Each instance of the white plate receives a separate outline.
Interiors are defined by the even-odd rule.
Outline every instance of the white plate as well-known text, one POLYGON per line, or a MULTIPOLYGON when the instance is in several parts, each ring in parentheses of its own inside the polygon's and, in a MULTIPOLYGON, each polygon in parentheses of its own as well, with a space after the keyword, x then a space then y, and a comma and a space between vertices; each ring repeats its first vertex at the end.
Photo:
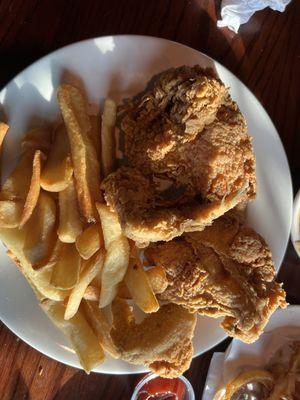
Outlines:
POLYGON ((291 237, 294 248, 299 257, 300 257, 300 247, 298 248, 296 247, 295 242, 296 241, 300 241, 300 190, 299 190, 294 200, 293 209, 293 218, 291 232, 291 237))
POLYGON ((245 359, 250 358, 256 367, 262 367, 263 365, 257 365, 258 361, 265 363, 265 359, 269 359, 270 354, 275 353, 277 348, 281 347, 284 343, 287 339, 283 342, 282 338, 292 338, 296 337, 299 338, 300 330, 300 305, 290 305, 285 309, 278 309, 271 317, 265 329, 264 333, 256 342, 249 344, 244 343, 235 339, 231 342, 225 353, 226 362, 230 362, 234 363, 236 369, 244 365, 245 359), (228 355, 234 345, 235 350, 229 358, 228 355))
MULTIPOLYGON (((174 42, 156 38, 137 36, 113 36, 93 39, 70 45, 43 58, 26 69, 10 82, 0 93, 0 116, 4 112, 11 127, 5 145, 5 151, 3 165, 5 175, 11 170, 18 156, 20 138, 29 126, 57 120, 59 114, 56 99, 56 89, 61 82, 71 83, 75 81, 74 76, 78 76, 85 86, 91 103, 100 104, 107 95, 118 101, 143 89, 150 78, 155 74, 174 66, 198 64, 215 68, 223 82, 230 87, 233 99, 237 101, 248 122, 249 132, 254 138, 254 147, 257 159, 258 196, 256 200, 250 204, 248 216, 249 224, 265 237, 272 250, 276 268, 280 267, 285 251, 290 231, 292 211, 292 189, 289 168, 282 144, 274 126, 264 109, 251 92, 231 73, 218 63, 197 51, 174 42)), ((0 246, 0 316, 3 322, 17 335, 30 345, 48 356, 67 364, 79 367, 79 363, 60 332, 54 327, 40 309, 26 281, 5 254, 5 248, 0 246)), ((218 326, 219 320, 199 317, 194 343, 196 356, 203 353, 224 339, 226 335, 218 326)), ((132 366, 124 362, 109 359, 95 371, 114 374, 141 372, 145 371, 143 367, 132 366)))
POLYGON ((294 327, 300 328, 300 306, 298 305, 290 305, 285 309, 278 309, 273 315, 267 325, 265 329, 265 333, 270 333, 276 329, 283 328, 296 328, 294 327))

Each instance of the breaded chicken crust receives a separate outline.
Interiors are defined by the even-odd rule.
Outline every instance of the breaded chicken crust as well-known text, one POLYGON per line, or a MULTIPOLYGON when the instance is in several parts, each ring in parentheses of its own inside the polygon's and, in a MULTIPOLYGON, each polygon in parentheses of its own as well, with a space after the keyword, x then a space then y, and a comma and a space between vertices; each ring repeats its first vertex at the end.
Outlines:
POLYGON ((196 66, 172 69, 161 75, 152 89, 142 97, 129 103, 121 115, 121 125, 125 140, 125 155, 129 165, 109 176, 102 185, 106 200, 117 212, 126 235, 137 242, 152 242, 171 239, 188 231, 201 231, 215 219, 241 202, 254 198, 256 193, 255 160, 250 138, 248 134, 245 120, 223 83, 209 71, 196 66))
POLYGON ((192 359, 193 351, 192 340, 196 323, 196 314, 191 314, 187 309, 175 304, 162 305, 157 312, 146 316, 144 320, 140 323, 136 323, 132 309, 125 300, 117 298, 112 304, 113 323, 113 327, 111 331, 111 336, 117 351, 122 359, 133 364, 145 365, 158 375, 167 378, 172 378, 180 376, 183 372, 189 368, 192 359))
POLYGON ((285 293, 280 284, 275 281, 275 270, 270 251, 263 238, 252 229, 247 227, 238 220, 232 212, 215 221, 212 226, 208 227, 204 231, 187 234, 180 238, 167 243, 152 244, 146 251, 146 255, 151 262, 165 268, 169 284, 165 292, 160 295, 161 300, 182 305, 192 312, 196 312, 213 317, 225 317, 221 325, 228 334, 248 343, 254 342, 260 335, 273 312, 279 307, 286 308, 285 293))

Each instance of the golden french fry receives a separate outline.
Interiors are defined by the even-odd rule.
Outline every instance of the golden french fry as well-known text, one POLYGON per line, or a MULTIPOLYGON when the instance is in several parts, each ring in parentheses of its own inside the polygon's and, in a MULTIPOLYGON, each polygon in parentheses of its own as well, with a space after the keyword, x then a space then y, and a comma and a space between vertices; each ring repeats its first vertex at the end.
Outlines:
POLYGON ((259 382, 263 385, 270 389, 273 387, 274 379, 271 373, 265 370, 261 370, 257 370, 247 371, 240 374, 226 385, 226 387, 219 389, 215 395, 213 400, 231 400, 236 392, 243 386, 249 383, 254 382, 259 382))
POLYGON ((55 287, 62 289, 72 289, 77 283, 79 278, 79 274, 81 265, 81 259, 78 253, 74 244, 62 243, 61 242, 59 255, 57 261, 53 266, 53 268, 51 280, 51 284, 55 287))
POLYGON ((129 259, 129 254, 130 250, 128 240, 123 236, 122 236, 111 243, 107 250, 105 259, 101 275, 101 289, 99 302, 99 306, 102 308, 110 304, 116 295, 117 293, 118 285, 123 279, 125 275, 128 265, 129 259))
POLYGON ((78 89, 70 85, 60 85, 58 92, 58 100, 62 114, 67 130, 70 142, 72 159, 79 205, 82 213, 88 222, 92 222, 96 221, 96 216, 94 203, 101 200, 100 185, 100 167, 95 147, 90 137, 92 128, 89 116, 87 112, 87 104, 86 100, 78 89))
POLYGON ((0 230, 0 239, 9 250, 10 252, 14 254, 15 257, 21 261, 23 260, 24 256, 23 250, 25 239, 25 233, 24 229, 12 228, 5 228, 1 227, 0 230))
POLYGON ((22 156, 15 168, 7 179, 4 183, 1 190, 0 195, 1 200, 25 200, 27 196, 29 190, 32 174, 32 168, 34 153, 33 151, 28 151, 22 156))
POLYGON ((36 150, 33 160, 32 169, 32 173, 31 180, 27 197, 25 201, 24 208, 19 226, 22 228, 29 219, 37 203, 40 192, 40 180, 41 170, 42 158, 42 154, 40 150, 36 150))
POLYGON ((91 127, 90 136, 96 150, 97 156, 98 156, 98 160, 101 160, 101 116, 95 115, 90 115, 91 127))
POLYGON ((62 303, 54 302, 46 299, 41 305, 44 311, 52 321, 66 336, 70 342, 76 353, 84 370, 88 373, 104 361, 105 356, 98 339, 84 316, 83 312, 80 309, 74 317, 67 321, 64 319, 65 307, 62 303))
POLYGON ((102 229, 105 246, 106 249, 108 249, 109 245, 114 241, 120 237, 122 236, 122 232, 120 224, 116 213, 110 211, 108 206, 103 204, 98 203, 97 202, 96 207, 98 211, 101 222, 102 229))
POLYGON ((56 238, 55 228, 56 216, 56 207, 55 202, 47 192, 41 191, 37 204, 32 215, 24 228, 26 232, 26 234, 23 251, 27 260, 34 269, 39 267, 39 264, 43 263, 50 258, 52 250, 54 246, 56 238))
MULTIPOLYGON (((159 294, 164 292, 168 285, 168 281, 167 280, 165 271, 162 267, 158 266, 156 266, 152 268, 145 271, 146 274, 151 287, 154 294, 159 294)), ((119 285, 118 292, 118 297, 127 299, 131 299, 132 298, 131 294, 126 285, 124 281, 119 285)), ((90 295, 91 297, 91 293, 89 293, 90 295)))
MULTIPOLYGON (((91 286, 92 285, 96 287, 100 289, 99 290, 100 292, 101 282, 101 274, 97 275, 91 282, 91 286)), ((99 298, 98 296, 98 300, 99 302, 99 298)))
MULTIPOLYGON (((131 299, 131 295, 124 281, 123 281, 119 284, 117 292, 117 296, 124 299, 131 299)), ((99 292, 100 294, 100 291, 99 292)))
POLYGON ((20 262, 10 249, 9 248, 6 252, 7 256, 18 266, 20 265, 20 262))
POLYGON ((160 266, 156 266, 152 268, 147 270, 146 273, 152 288, 155 294, 159 294, 164 292, 166 289, 168 285, 168 281, 166 275, 165 269, 160 266))
POLYGON ((44 127, 36 127, 38 128, 34 128, 27 132, 23 139, 21 144, 23 151, 33 150, 33 151, 37 150, 41 150, 42 152, 46 153, 49 151, 51 144, 52 133, 52 129, 44 127))
POLYGON ((37 294, 39 294, 39 298, 45 297, 57 301, 63 300, 69 295, 69 291, 57 289, 50 284, 53 264, 50 264, 38 270, 33 270, 25 257, 23 250, 26 234, 25 229, 11 228, 0 228, 0 238, 9 250, 7 253, 18 266, 20 270, 34 289, 37 294))
MULTIPOLYGON (((2 144, 5 137, 9 128, 10 127, 6 124, 2 122, 0 122, 0 163, 1 163, 2 157, 2 144)), ((2 172, 1 165, 0 166, 0 181, 1 183, 2 172)))
POLYGON ((98 338, 104 350, 108 352, 111 356, 115 358, 119 358, 119 355, 110 335, 111 327, 102 309, 99 309, 98 305, 94 302, 83 300, 82 304, 82 308, 85 316, 87 320, 92 328, 95 334, 98 338))
MULTIPOLYGON (((159 294, 164 292, 168 285, 168 281, 167 280, 165 271, 161 266, 156 266, 152 268, 145 271, 152 289, 155 294, 159 294)), ((100 291, 100 287, 93 282, 88 286, 84 294, 84 299, 92 301, 99 301, 100 291)), ((131 295, 124 281, 118 285, 117 296, 124 299, 132 299, 131 295)))
POLYGON ((100 292, 100 288, 96 286, 92 285, 89 285, 86 289, 83 297, 85 300, 94 301, 98 301, 99 303, 100 292))
POLYGON ((23 203, 18 201, 4 200, 0 200, 0 228, 14 228, 18 226, 20 222, 23 210, 23 203))
POLYGON ((107 251, 104 264, 101 275, 101 290, 99 304, 101 308, 111 303, 117 293, 118 285, 123 279, 128 266, 130 249, 127 238, 122 235, 122 231, 116 213, 111 212, 107 206, 97 202, 96 206, 100 217, 105 247, 107 251))
MULTIPOLYGON (((39 292, 46 298, 51 299, 55 301, 61 301, 68 297, 70 293, 70 290, 61 289, 56 287, 51 284, 51 280, 53 271, 53 265, 49 265, 37 270, 29 270, 27 274, 29 279, 34 285, 39 292)), ((21 263, 20 268, 23 273, 24 270, 23 263, 21 263)))
MULTIPOLYGON (((1 147, 6 134, 9 128, 10 127, 6 124, 2 122, 0 122, 0 147, 1 147)), ((100 138, 100 133, 99 136, 100 138)))
POLYGON ((104 243, 103 240, 103 236, 100 224, 93 224, 85 229, 76 239, 76 247, 81 257, 86 260, 90 258, 94 254, 102 247, 104 243))
POLYGON ((54 245, 51 251, 51 252, 50 256, 45 259, 44 261, 39 263, 39 269, 41 269, 45 267, 53 267, 59 259, 61 251, 61 246, 62 242, 57 237, 54 245))
POLYGON ((146 313, 150 313, 155 312, 159 309, 159 304, 153 291, 150 282, 144 269, 140 262, 134 258, 131 258, 129 264, 124 280, 134 302, 140 309, 146 313))
POLYGON ((66 129, 64 125, 59 125, 55 131, 55 137, 54 142, 50 150, 48 158, 41 177, 41 187, 45 190, 52 192, 59 192, 65 189, 68 185, 72 175, 73 171, 72 163, 70 153, 70 145, 68 135, 66 129))
POLYGON ((103 265, 104 259, 104 250, 99 250, 92 258, 84 262, 83 270, 79 277, 79 281, 72 290, 66 307, 65 314, 64 318, 67 320, 73 317, 76 313, 78 309, 87 287, 90 283, 95 277, 96 275, 100 274, 101 269, 103 265))
POLYGON ((74 243, 76 239, 82 231, 82 225, 78 208, 76 192, 74 184, 74 179, 72 178, 69 182, 68 187, 59 193, 59 221, 58 236, 61 241, 67 243, 74 243))
POLYGON ((115 131, 116 117, 117 107, 115 102, 111 99, 106 99, 104 103, 104 108, 102 117, 101 136, 102 164, 103 176, 105 177, 113 171, 115 167, 115 131))

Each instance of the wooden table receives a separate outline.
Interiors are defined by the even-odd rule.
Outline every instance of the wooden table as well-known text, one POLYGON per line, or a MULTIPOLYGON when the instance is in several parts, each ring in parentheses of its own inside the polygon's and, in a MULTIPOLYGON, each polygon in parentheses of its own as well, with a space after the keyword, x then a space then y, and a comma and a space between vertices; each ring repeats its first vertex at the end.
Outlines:
MULTIPOLYGON (((267 110, 278 130, 289 158, 295 190, 299 187, 300 177, 300 1, 294 0, 283 14, 267 9, 256 14, 249 23, 241 27, 238 36, 227 29, 217 29, 216 24, 220 10, 220 1, 206 0, 84 0, 80 1, 46 0, 0 0, 0 87, 4 85, 17 73, 37 59, 58 48, 73 42, 97 36, 116 34, 141 34, 161 37, 173 40, 200 50, 222 63, 240 78, 254 93, 267 110)), ((56 362, 37 352, 20 340, 1 323, 0 328, 0 399, 15 399, 48 400, 103 399, 108 400, 129 399, 138 376, 114 376, 95 374, 88 376, 83 372, 56 362)), ((290 243, 278 278, 283 281, 291 303, 300 304, 300 264, 290 243)), ((224 351, 230 341, 226 340, 216 348, 195 359, 186 375, 195 389, 196 399, 200 399, 211 357, 215 350, 224 351)))

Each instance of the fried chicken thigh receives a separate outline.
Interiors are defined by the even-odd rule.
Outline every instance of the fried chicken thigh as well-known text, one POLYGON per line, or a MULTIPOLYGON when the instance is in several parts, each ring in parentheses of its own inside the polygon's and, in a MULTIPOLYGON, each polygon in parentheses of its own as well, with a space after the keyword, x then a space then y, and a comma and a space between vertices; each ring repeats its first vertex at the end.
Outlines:
POLYGON ((146 251, 146 255, 150 262, 165 268, 169 284, 165 292, 160 295, 161 300, 182 305, 192 312, 215 317, 225 317, 221 325, 229 335, 249 343, 255 341, 262 332, 271 315, 277 308, 286 306, 285 293, 280 284, 275 282, 275 271, 270 251, 263 238, 252 229, 244 226, 232 212, 220 218, 203 231, 187 234, 180 238, 167 243, 152 244, 146 251))
POLYGON ((140 324, 136 323, 132 309, 125 300, 117 299, 112 303, 113 327, 111 331, 111 336, 116 348, 122 359, 134 364, 143 364, 147 366, 158 375, 163 377, 172 378, 180 376, 184 371, 188 369, 192 359, 193 351, 192 340, 196 323, 196 315, 191 313, 186 309, 178 305, 172 304, 164 305, 155 313, 148 315, 140 324))
POLYGON ((254 198, 256 190, 255 163, 251 141, 248 135, 245 120, 237 106, 232 100, 226 87, 209 71, 196 66, 173 69, 161 75, 152 89, 141 98, 130 103, 121 115, 121 126, 125 140, 125 154, 129 165, 109 176, 103 183, 106 201, 117 211, 125 234, 130 238, 138 242, 152 242, 171 239, 189 231, 201 231, 215 219, 241 202, 254 198))

